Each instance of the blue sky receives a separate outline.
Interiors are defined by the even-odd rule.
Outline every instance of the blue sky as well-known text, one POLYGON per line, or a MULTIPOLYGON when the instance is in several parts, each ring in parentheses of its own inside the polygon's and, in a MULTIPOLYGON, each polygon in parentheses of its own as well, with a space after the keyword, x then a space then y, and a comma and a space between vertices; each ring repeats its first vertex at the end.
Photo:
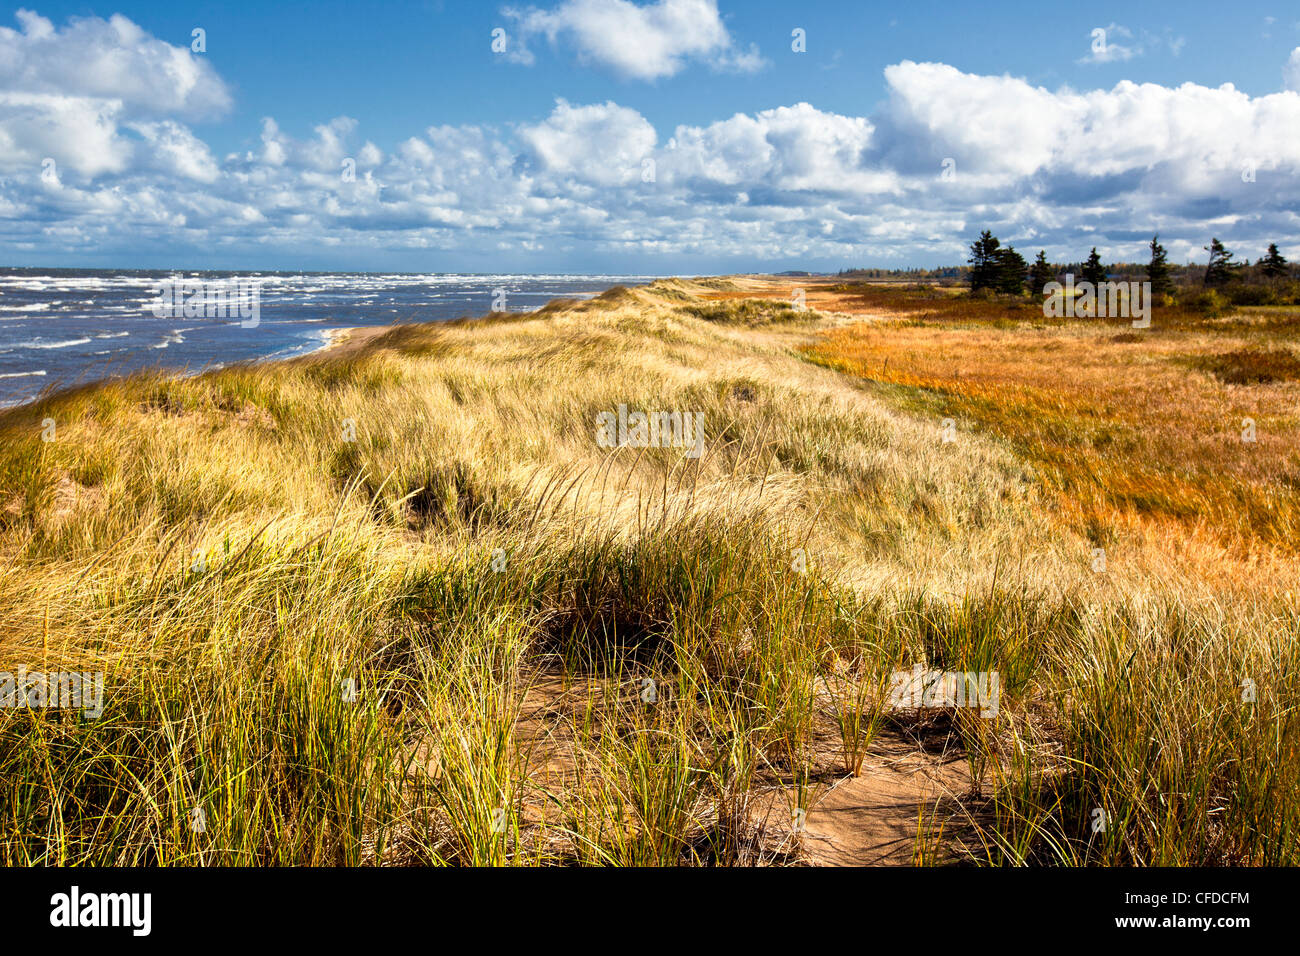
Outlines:
POLYGON ((981 227, 1058 259, 1080 258, 1094 244, 1110 259, 1133 258, 1157 228, 1176 259, 1194 258, 1213 233, 1252 258, 1271 240, 1300 258, 1300 10, 1275 3, 1100 4, 1053 9, 1044 3, 875 3, 547 0, 538 3, 288 4, 41 3, 0 12, 0 246, 5 264, 462 271, 694 272, 952 264, 981 227), (195 27, 205 30, 206 50, 190 49, 195 27), (806 51, 791 49, 794 29, 805 31, 806 51), (505 31, 505 52, 491 49, 497 28, 505 31))

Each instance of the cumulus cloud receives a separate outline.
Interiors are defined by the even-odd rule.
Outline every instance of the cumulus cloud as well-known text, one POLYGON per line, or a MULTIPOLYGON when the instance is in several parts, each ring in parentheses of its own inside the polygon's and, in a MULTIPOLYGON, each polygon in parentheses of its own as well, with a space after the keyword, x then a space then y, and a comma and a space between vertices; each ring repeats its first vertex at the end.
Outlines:
POLYGON ((1300 116, 1300 97, 1281 95, 1252 98, 1229 84, 1213 89, 1189 83, 1176 88, 1123 81, 1110 90, 1052 92, 1017 78, 969 75, 943 64, 905 62, 885 69, 898 135, 916 134, 905 145, 916 152, 925 143, 961 160, 970 169, 998 174, 1003 184, 1039 173, 1093 178, 1125 172, 1178 169, 1178 182, 1185 187, 1201 176, 1236 167, 1251 159, 1269 168, 1288 168, 1300 162, 1300 142, 1291 132, 1300 116))
POLYGON ((686 182, 783 191, 865 195, 896 190, 896 178, 892 171, 868 166, 874 128, 868 119, 823 112, 804 102, 791 106, 762 111, 752 116, 740 114, 704 127, 679 126, 669 146, 666 169, 686 182))
POLYGON ((174 46, 148 34, 124 16, 116 14, 106 20, 93 17, 72 19, 63 29, 57 29, 51 21, 29 10, 19 10, 16 15, 21 30, 0 28, 0 88, 27 93, 47 93, 120 101, 128 111, 177 114, 193 119, 220 115, 232 105, 226 84, 202 57, 193 55, 188 47, 174 46))
POLYGON ((175 175, 211 182, 217 172, 205 148, 167 116, 198 120, 227 111, 231 101, 226 85, 209 65, 183 47, 172 46, 148 34, 120 14, 107 19, 74 17, 63 30, 31 11, 19 10, 16 15, 20 29, 0 28, 0 147, 0 171, 6 172, 51 164, 90 177, 123 172, 138 156, 155 169, 170 169, 175 175))
POLYGON ((218 179, 219 169, 208 147, 185 127, 171 120, 130 123, 131 128, 141 136, 143 143, 138 149, 141 158, 139 164, 140 168, 157 170, 179 178, 210 184, 218 179))
POLYGON ((121 137, 118 130, 123 111, 120 101, 46 93, 0 92, 0 172, 31 171, 41 166, 68 167, 90 177, 124 170, 132 153, 131 145, 121 137))
POLYGON ((626 77, 649 81, 674 75, 692 61, 701 61, 717 69, 751 72, 762 67, 763 61, 755 46, 739 50, 722 21, 715 0, 662 0, 642 5, 622 0, 565 0, 553 9, 508 8, 504 11, 516 24, 516 47, 512 54, 520 62, 530 63, 534 60, 529 44, 541 35, 554 45, 564 44, 574 49, 580 61, 606 67, 626 77))
MULTIPOLYGON (((260 141, 218 158, 187 124, 183 96, 170 116, 145 108, 149 97, 91 95, 80 78, 57 88, 14 90, 0 100, 0 242, 76 254, 147 245, 206 258, 231 250, 265 250, 268 266, 337 246, 340 255, 372 250, 377 261, 414 251, 485 271, 508 266, 569 267, 575 261, 636 269, 754 267, 776 262, 832 265, 962 260, 969 237, 986 226, 1017 246, 1067 260, 1096 245, 1107 260, 1136 256, 1156 230, 1175 259, 1197 255, 1211 232, 1252 257, 1270 240, 1294 257, 1300 229, 1300 91, 1252 97, 1232 87, 1120 83, 1106 90, 1047 89, 1017 77, 970 74, 946 64, 903 61, 885 69, 887 98, 869 117, 832 112, 803 101, 659 130, 639 111, 616 102, 576 103, 561 99, 534 118, 511 125, 440 125, 409 131, 381 150, 357 119, 335 116, 302 137, 287 134, 270 116, 263 120, 260 141), (56 175, 42 177, 43 157, 58 157, 56 175)), ((30 20, 22 35, 47 36, 54 27, 30 20)), ((144 42, 129 31, 114 33, 129 52, 144 42)))
POLYGON ((1284 89, 1300 92, 1300 47, 1296 47, 1292 52, 1283 69, 1284 89))
POLYGON ((539 169, 551 174, 602 185, 623 184, 640 177, 646 159, 651 158, 658 137, 653 127, 638 111, 608 102, 603 104, 575 107, 560 99, 551 115, 540 124, 523 126, 519 131, 520 139, 536 161, 539 169))
POLYGON ((1123 247, 1144 231, 1188 237, 1170 246, 1174 255, 1193 255, 1200 249, 1192 236, 1211 229, 1228 234, 1240 229, 1240 241, 1260 243, 1269 232, 1283 238, 1300 234, 1300 223, 1293 211, 1300 198, 1300 142, 1290 132, 1300 124, 1300 96, 1290 92, 1252 98, 1228 84, 1213 89, 1189 83, 1173 88, 1125 81, 1106 91, 1046 90, 1017 78, 969 75, 945 65, 904 62, 885 70, 891 97, 878 134, 892 163, 905 166, 907 158, 923 157, 936 168, 940 156, 953 158, 959 173, 945 188, 955 203, 963 200, 1038 244, 1079 240, 1089 233, 1113 239, 1111 254, 1138 254, 1123 247))

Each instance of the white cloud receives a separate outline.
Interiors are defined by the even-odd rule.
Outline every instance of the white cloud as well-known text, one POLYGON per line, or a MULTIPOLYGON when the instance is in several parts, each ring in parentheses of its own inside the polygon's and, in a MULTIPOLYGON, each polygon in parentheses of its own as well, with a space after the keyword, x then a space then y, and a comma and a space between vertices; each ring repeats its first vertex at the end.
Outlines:
POLYGON ((399 153, 403 160, 413 166, 420 167, 433 164, 435 159, 434 150, 425 142, 413 136, 404 142, 399 148, 399 153))
POLYGON ((287 162, 288 158, 287 148, 289 141, 281 132, 277 123, 270 117, 263 118, 261 139, 263 144, 262 153, 262 162, 272 166, 282 166, 287 162))
MULTIPOLYGON (((549 113, 513 126, 445 125, 416 130, 381 147, 363 137, 363 124, 346 116, 319 123, 304 139, 288 135, 268 116, 257 145, 218 159, 180 116, 147 115, 121 97, 90 96, 71 78, 66 89, 15 91, 0 96, 0 241, 8 246, 100 253, 113 244, 219 255, 222 249, 267 249, 274 265, 287 251, 364 250, 484 257, 479 265, 490 270, 503 254, 555 254, 548 266, 570 267, 567 256, 653 269, 657 255, 703 269, 722 262, 912 263, 923 257, 961 261, 971 234, 988 226, 1008 242, 1065 259, 1096 244, 1107 259, 1134 256, 1158 229, 1175 259, 1199 253, 1210 231, 1252 258, 1270 240, 1289 250, 1300 238, 1300 91, 1252 97, 1232 87, 1120 83, 1106 90, 1047 89, 1016 77, 968 74, 946 64, 904 61, 886 68, 887 99, 870 117, 833 113, 802 102, 660 131, 637 110, 611 101, 584 104, 558 99, 549 113), (58 184, 40 179, 42 157, 57 157, 58 184), (956 178, 940 178, 945 159, 955 162, 956 178), (347 158, 356 159, 355 177, 339 174, 347 158), (1247 162, 1257 171, 1254 183, 1240 175, 1247 162)), ((23 36, 49 33, 44 22, 30 21, 23 36)))
POLYGON ((221 114, 232 105, 225 83, 201 56, 196 56, 186 47, 174 46, 148 34, 119 13, 106 20, 95 18, 73 18, 61 31, 51 21, 27 10, 19 10, 16 15, 21 31, 0 27, 0 89, 30 93, 49 93, 120 101, 128 111, 179 114, 193 119, 221 114))
POLYGON ((579 60, 607 67, 624 76, 647 81, 676 74, 691 61, 702 61, 718 69, 749 73, 762 67, 764 62, 754 45, 745 50, 737 49, 718 12, 716 0, 662 0, 642 5, 623 0, 565 0, 551 10, 506 8, 505 12, 517 25, 516 45, 512 55, 521 62, 532 63, 533 56, 528 43, 537 36, 544 36, 553 44, 563 42, 575 48, 579 60))
POLYGON ((821 112, 806 102, 764 111, 751 116, 742 113, 704 127, 678 126, 663 164, 673 176, 699 183, 835 193, 877 193, 895 189, 893 171, 869 168, 865 159, 872 144, 873 125, 868 119, 821 112))
POLYGON ((636 111, 613 103, 574 107, 561 98, 551 115, 541 123, 520 128, 519 135, 545 172, 597 184, 610 185, 627 183, 640 178, 643 161, 651 157, 657 137, 653 126, 636 111))
POLYGON ((999 174, 1004 185, 1037 174, 1090 178, 1177 170, 1176 182, 1184 188, 1253 160, 1261 167, 1300 173, 1300 141, 1292 133, 1300 124, 1300 96, 1282 94, 1253 98, 1227 84, 1213 89, 1190 83, 1174 88, 1123 81, 1110 90, 1052 92, 1017 78, 968 75, 948 65, 906 61, 885 70, 899 130, 956 158, 960 167, 999 174))
POLYGON ((130 128, 139 134, 145 140, 138 151, 142 157, 141 167, 154 169, 171 174, 179 178, 206 183, 213 183, 219 177, 219 169, 206 144, 193 135, 188 129, 173 121, 166 120, 154 122, 139 122, 130 124, 130 128))
POLYGON ((1283 68, 1284 89, 1300 92, 1300 47, 1296 47, 1292 52, 1283 68))
POLYGON ((0 27, 0 145, 0 171, 16 171, 53 159, 56 166, 89 177, 123 172, 139 152, 145 166, 169 171, 184 178, 212 181, 217 172, 205 146, 165 115, 194 119, 220 114, 231 106, 227 87, 213 69, 186 48, 173 46, 147 34, 121 14, 107 19, 74 17, 63 30, 30 10, 17 11, 18 30, 0 27))
POLYGON ((118 135, 118 126, 123 110, 120 101, 48 93, 0 92, 0 160, 0 172, 33 171, 50 158, 57 168, 67 168, 90 177, 124 170, 132 152, 130 144, 118 135))

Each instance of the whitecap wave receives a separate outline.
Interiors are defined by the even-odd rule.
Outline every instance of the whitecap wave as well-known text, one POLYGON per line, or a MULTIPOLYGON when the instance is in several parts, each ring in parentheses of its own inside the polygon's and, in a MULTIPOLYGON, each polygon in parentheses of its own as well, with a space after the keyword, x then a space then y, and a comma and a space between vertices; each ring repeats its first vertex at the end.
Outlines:
POLYGON ((90 343, 90 337, 80 338, 54 342, 45 342, 38 340, 21 343, 15 343, 15 348, 38 349, 60 349, 90 343))

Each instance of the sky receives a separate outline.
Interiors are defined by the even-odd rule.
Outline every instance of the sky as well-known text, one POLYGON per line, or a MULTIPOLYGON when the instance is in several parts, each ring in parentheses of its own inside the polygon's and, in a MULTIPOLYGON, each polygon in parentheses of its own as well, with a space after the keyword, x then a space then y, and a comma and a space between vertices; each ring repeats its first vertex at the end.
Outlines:
POLYGON ((970 241, 985 227, 1029 256, 1042 248, 1054 262, 1078 261, 1095 245, 1106 261, 1142 260, 1156 231, 1175 262, 1200 261, 1212 235, 1243 258, 1258 258, 1270 242, 1300 260, 1300 7, 1282 2, 1098 4, 663 0, 371 3, 309 3, 50 3, 0 8, 0 265, 440 272, 677 273, 927 267, 964 262, 970 241))

